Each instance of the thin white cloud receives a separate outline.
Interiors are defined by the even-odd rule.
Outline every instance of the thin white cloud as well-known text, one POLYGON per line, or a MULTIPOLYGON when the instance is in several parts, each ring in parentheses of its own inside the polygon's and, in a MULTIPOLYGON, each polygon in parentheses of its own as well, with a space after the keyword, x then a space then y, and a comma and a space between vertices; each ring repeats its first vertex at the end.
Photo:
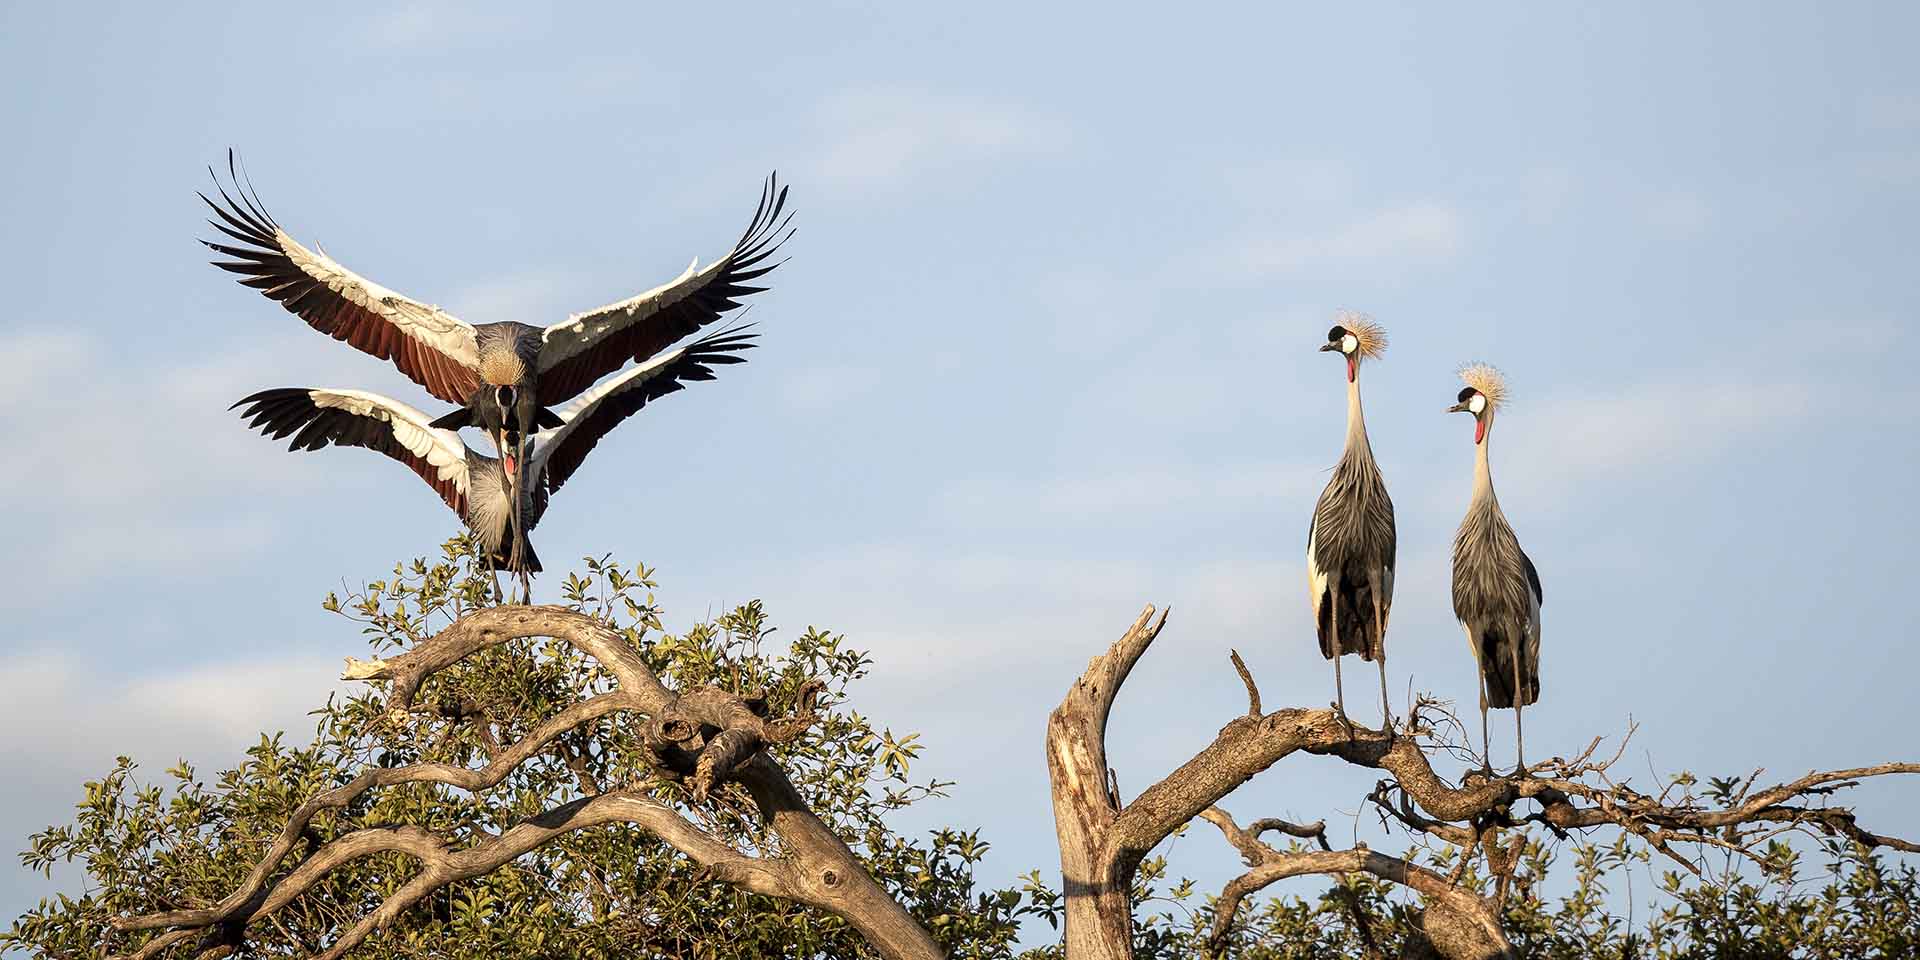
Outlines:
POLYGON ((864 91, 840 95, 824 103, 818 116, 826 141, 814 164, 816 176, 841 184, 868 187, 897 185, 932 172, 950 171, 1007 155, 1039 153, 1059 149, 1066 140, 1062 124, 1027 108, 970 97, 889 91, 864 91))
POLYGON ((1517 409, 1496 425, 1494 442, 1505 469, 1496 468, 1502 490, 1569 491, 1586 482, 1615 482, 1619 477, 1643 471, 1662 476, 1680 465, 1707 461, 1760 434, 1771 434, 1812 414, 1812 390, 1805 385, 1789 382, 1722 381, 1637 383, 1617 392, 1564 393, 1545 401, 1536 409, 1517 409))
POLYGON ((172 567, 188 556, 196 567, 229 561, 270 541, 272 532, 240 505, 220 500, 238 484, 261 494, 254 507, 316 488, 325 478, 311 471, 289 470, 276 446, 247 436, 243 422, 226 408, 237 398, 263 387, 315 382, 304 374, 353 359, 322 339, 307 340, 312 350, 290 349, 291 332, 256 349, 131 367, 98 339, 30 334, 0 336, 0 355, 31 357, 30 396, 0 405, 0 431, 11 438, 20 468, 0 473, 0 499, 34 503, 35 511, 14 524, 14 547, 1 571, 20 590, 9 600, 45 602, 41 589, 80 582, 103 571, 172 567))
POLYGON ((354 45, 379 52, 401 54, 445 51, 488 37, 511 37, 516 20, 497 11, 479 11, 465 5, 438 0, 415 0, 385 7, 370 15, 352 22, 347 38, 354 45))
POLYGON ((1680 188, 1674 188, 1656 192, 1642 201, 1642 216, 1649 225, 1657 229, 1678 234, 1695 234, 1706 228, 1711 218, 1712 211, 1705 197, 1696 191, 1680 188))
MULTIPOLYGON (((184 757, 203 763, 230 763, 263 732, 283 730, 302 740, 313 730, 307 712, 323 705, 329 693, 351 689, 338 679, 339 661, 310 657, 202 664, 130 679, 101 676, 98 667, 65 650, 36 652, 0 659, 0 754, 13 769, 30 770, 49 790, 76 790, 81 780, 104 772, 118 755, 129 755, 155 771, 184 757), (46 724, 49 717, 61 718, 57 735, 51 735, 46 724)), ((23 795, 16 789, 0 799, 7 823, 21 824, 21 811, 57 804, 57 798, 23 795)))
POLYGON ((576 272, 558 268, 539 268, 510 273, 458 290, 447 302, 446 310, 469 323, 518 322, 544 326, 561 321, 567 314, 591 309, 601 304, 592 301, 592 294, 582 292, 588 286, 576 272))
POLYGON ((956 518, 976 518, 991 514, 1004 521, 1023 522, 1037 517, 1090 519, 1104 523, 1129 511, 1228 510, 1272 499, 1315 495, 1326 479, 1326 465, 1300 462, 1257 462, 1226 464, 1187 463, 1117 464, 1111 468, 1043 478, 1024 475, 984 476, 950 486, 940 493, 936 502, 941 512, 956 518))
POLYGON ((1861 126, 1868 131, 1884 133, 1900 133, 1920 131, 1920 93, 1906 92, 1897 93, 1884 91, 1863 96, 1857 105, 1856 114, 1861 126))
POLYGON ((1424 200, 1378 211, 1317 234, 1278 237, 1253 241, 1244 249, 1243 262, 1253 269, 1284 271, 1331 263, 1374 263, 1389 262, 1444 263, 1457 257, 1464 249, 1468 238, 1464 215, 1450 205, 1435 200, 1424 200))
POLYGON ((1548 223, 1558 218, 1571 202, 1577 189, 1577 183, 1572 173, 1564 168, 1548 167, 1528 171, 1520 176, 1517 185, 1517 195, 1522 213, 1533 223, 1548 223))
POLYGON ((871 371, 851 366, 834 367, 811 367, 786 375, 778 385, 779 410, 790 417, 815 417, 845 408, 847 404, 871 393, 876 387, 871 371))

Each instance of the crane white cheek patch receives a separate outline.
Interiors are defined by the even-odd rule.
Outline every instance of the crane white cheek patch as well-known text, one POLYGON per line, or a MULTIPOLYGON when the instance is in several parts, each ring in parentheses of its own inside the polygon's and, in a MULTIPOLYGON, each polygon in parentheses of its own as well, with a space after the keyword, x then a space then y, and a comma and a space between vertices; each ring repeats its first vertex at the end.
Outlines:
POLYGON ((1484 395, 1476 393, 1469 399, 1468 409, 1477 416, 1486 409, 1487 402, 1484 395))
POLYGON ((1358 338, 1354 335, 1350 333, 1342 337, 1341 346, 1342 352, 1352 354, 1357 351, 1359 343, 1358 338))

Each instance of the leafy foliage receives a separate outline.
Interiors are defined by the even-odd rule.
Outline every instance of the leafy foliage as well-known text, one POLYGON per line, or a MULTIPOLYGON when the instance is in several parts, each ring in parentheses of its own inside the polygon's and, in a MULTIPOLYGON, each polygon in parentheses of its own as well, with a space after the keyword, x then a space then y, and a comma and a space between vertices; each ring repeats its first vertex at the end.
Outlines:
MULTIPOLYGON (((60 957, 132 949, 152 934, 110 935, 109 917, 211 905, 239 885, 300 803, 367 768, 430 761, 477 767, 555 712, 612 688, 612 677, 566 643, 535 638, 485 650, 428 682, 414 714, 397 721, 388 715, 382 683, 322 707, 311 744, 264 735, 240 764, 209 779, 182 761, 159 783, 144 783, 129 757, 86 789, 73 823, 34 834, 21 862, 46 872, 59 860, 83 865, 90 893, 45 900, 0 937, 0 946, 60 957)), ((650 569, 626 569, 602 557, 564 580, 565 602, 618 630, 670 687, 716 686, 764 693, 774 714, 790 713, 803 683, 824 681, 819 723, 803 738, 773 749, 809 805, 848 842, 875 876, 957 957, 1010 957, 1020 918, 1058 916, 1052 893, 1031 879, 1023 888, 977 889, 973 870, 989 846, 976 832, 942 828, 919 840, 889 830, 885 818, 951 785, 909 778, 922 745, 916 736, 876 727, 847 704, 847 689, 867 673, 870 660, 837 635, 813 628, 782 644, 757 601, 675 635, 663 630, 650 569)), ((481 879, 448 887, 354 952, 361 957, 493 958, 502 956, 839 958, 871 955, 863 940, 840 919, 713 881, 680 854, 636 827, 614 826, 572 833, 481 879)), ((753 854, 778 856, 778 840, 758 823, 745 792, 734 786, 695 806, 678 785, 652 777, 635 719, 618 714, 579 727, 478 795, 426 783, 371 791, 344 809, 320 815, 304 838, 307 851, 350 830, 382 824, 417 824, 463 847, 544 810, 615 785, 640 784, 724 841, 753 854)), ((455 540, 436 563, 418 559, 349 597, 327 596, 325 606, 356 621, 377 655, 409 647, 486 601, 491 587, 468 542, 455 540)), ((351 862, 248 932, 248 945, 262 955, 301 955, 322 947, 410 878, 417 864, 396 853, 351 862)), ((168 955, 188 956, 191 940, 168 955)))
MULTIPOLYGON (((1577 840, 1560 853, 1534 840, 1527 843, 1504 910, 1503 925, 1521 956, 1538 960, 1583 960, 1594 957, 1658 960, 1788 960, 1848 960, 1920 956, 1920 872, 1911 863, 1890 862, 1854 844, 1823 842, 1824 870, 1809 871, 1793 846, 1780 841, 1769 852, 1764 870, 1742 870, 1733 858, 1699 876, 1670 870, 1635 892, 1617 888, 1651 875, 1649 854, 1621 834, 1609 843, 1577 840), (1571 868, 1570 887, 1550 894, 1547 878, 1555 866, 1571 868), (1641 908, 1625 918, 1617 913, 1622 894, 1641 908)), ((1312 960, 1369 957, 1358 914, 1383 957, 1419 956, 1409 949, 1419 941, 1420 905, 1404 888, 1363 873, 1331 881, 1318 897, 1274 896, 1244 905, 1224 958, 1235 960, 1312 960)), ((1161 894, 1154 886, 1165 878, 1165 862, 1156 857, 1142 866, 1147 885, 1139 902, 1158 899, 1170 907, 1140 918, 1137 956, 1157 960, 1207 956, 1207 937, 1215 918, 1213 896, 1191 896, 1192 885, 1182 881, 1161 894)), ((1443 845, 1404 854, 1448 873, 1456 866, 1457 849, 1443 845)), ((1461 880, 1483 894, 1491 893, 1488 881, 1470 866, 1461 880)))
MULTIPOLYGON (((430 680, 413 714, 394 720, 380 684, 317 709, 315 738, 303 745, 264 735, 236 766, 208 778, 183 761, 147 784, 129 757, 85 789, 73 822, 34 834, 21 862, 49 873, 57 862, 78 862, 88 875, 87 894, 46 899, 0 936, 0 948, 66 958, 132 949, 152 934, 111 935, 109 917, 211 905, 239 885, 298 804, 367 768, 433 761, 478 768, 545 718, 612 687, 610 676, 567 644, 533 639, 487 649, 430 680)), ((781 643, 757 601, 673 635, 662 627, 652 571, 600 559, 564 581, 565 602, 618 630, 668 685, 761 692, 775 715, 788 714, 810 680, 825 683, 818 723, 801 739, 771 748, 811 807, 855 849, 871 872, 957 958, 1013 958, 1022 921, 1060 922, 1061 897, 1036 870, 1009 887, 981 889, 973 872, 989 847, 977 832, 946 828, 915 839, 890 830, 887 818, 951 785, 910 779, 923 745, 917 735, 877 726, 850 706, 847 693, 871 662, 837 635, 814 629, 781 643)), ((1809 869, 1799 847, 1775 842, 1758 870, 1737 869, 1732 859, 1701 877, 1669 871, 1641 889, 1619 889, 1653 873, 1648 854, 1621 836, 1611 843, 1527 844, 1506 901, 1504 925, 1527 958, 1894 958, 1920 955, 1920 871, 1849 844, 1822 843, 1823 868, 1809 869), (1618 915, 1621 898, 1655 907, 1618 915)), ((872 956, 864 941, 839 919, 712 881, 684 857, 636 827, 614 826, 568 834, 488 876, 446 888, 353 953, 364 958, 828 958, 872 956)), ((479 795, 432 784, 381 789, 317 819, 303 839, 306 851, 354 829, 381 824, 418 824, 462 847, 546 809, 618 785, 638 784, 738 850, 777 857, 778 839, 755 822, 750 800, 733 787, 696 806, 676 784, 653 778, 633 718, 617 715, 579 727, 479 795)), ((1223 957, 1245 960, 1419 956, 1419 901, 1397 886, 1363 874, 1328 881, 1317 896, 1279 895, 1247 901, 1223 957)), ((418 560, 326 607, 356 621, 376 655, 411 646, 487 600, 491 587, 465 540, 455 540, 434 563, 418 560)), ((303 955, 323 946, 411 877, 416 864, 394 853, 348 863, 247 933, 255 955, 303 955)), ((1170 878, 1164 857, 1149 857, 1136 873, 1137 956, 1151 960, 1206 956, 1216 902, 1189 880, 1170 878)), ((1406 853, 1443 872, 1453 871, 1459 851, 1442 845, 1406 853)), ((1059 960, 1057 945, 1019 952, 1021 960, 1059 960)), ((1487 893, 1489 880, 1470 864, 1461 881, 1487 893)), ((1738 778, 1710 782, 1709 796, 1733 790, 1738 778)))

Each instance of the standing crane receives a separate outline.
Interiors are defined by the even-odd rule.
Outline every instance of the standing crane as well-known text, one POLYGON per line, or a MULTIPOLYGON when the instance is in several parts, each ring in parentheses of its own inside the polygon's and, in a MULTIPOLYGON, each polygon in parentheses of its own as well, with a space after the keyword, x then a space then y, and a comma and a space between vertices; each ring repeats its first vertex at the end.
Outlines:
POLYGON ((756 336, 734 327, 654 358, 586 392, 554 416, 559 426, 534 434, 524 470, 509 469, 503 461, 480 453, 467 446, 456 430, 436 427, 428 415, 400 401, 365 391, 307 388, 278 388, 255 393, 234 404, 254 428, 275 439, 293 436, 289 451, 317 450, 327 446, 356 446, 375 450, 407 466, 428 483, 465 522, 496 570, 506 569, 519 577, 524 597, 530 599, 530 574, 541 571, 540 563, 524 536, 544 516, 550 494, 559 490, 605 434, 653 400, 682 389, 686 383, 714 379, 713 366, 743 362, 756 336), (514 526, 515 505, 524 518, 523 526, 514 526))
POLYGON ((1517 773, 1525 773, 1522 707, 1538 702, 1542 588, 1536 567, 1521 547, 1495 496, 1490 474, 1488 443, 1494 417, 1509 396, 1506 382, 1498 370, 1482 363, 1463 367, 1459 375, 1466 385, 1447 412, 1467 412, 1475 416, 1475 475, 1470 504, 1454 541, 1452 588, 1453 607, 1474 654, 1480 677, 1480 701, 1486 769, 1491 770, 1487 715, 1489 707, 1515 709, 1517 773))
MULTIPOLYGON (((558 426, 547 407, 571 399, 630 361, 642 362, 739 306, 740 299, 766 288, 750 285, 780 264, 769 259, 791 234, 791 214, 783 215, 787 190, 769 175, 753 218, 733 248, 703 269, 696 261, 675 279, 638 295, 582 313, 546 328, 513 321, 474 325, 359 276, 321 252, 308 249, 281 229, 250 188, 241 189, 233 152, 228 153, 232 194, 214 178, 222 203, 200 195, 219 218, 207 222, 232 242, 201 241, 226 260, 213 262, 320 331, 393 364, 436 398, 464 408, 433 422, 439 429, 478 426, 486 429, 503 462, 517 469, 526 459, 522 443, 537 429, 558 426)), ((517 503, 512 521, 521 522, 517 503)))
POLYGON ((1357 379, 1362 361, 1379 357, 1387 345, 1385 330, 1364 315, 1342 314, 1319 350, 1340 352, 1345 361, 1347 388, 1347 431, 1344 451, 1317 503, 1310 523, 1307 550, 1308 587, 1321 654, 1334 662, 1336 708, 1345 722, 1340 662, 1349 653, 1379 664, 1384 728, 1391 734, 1393 727, 1387 690, 1384 637, 1391 605, 1397 543, 1393 507, 1368 442, 1357 379))

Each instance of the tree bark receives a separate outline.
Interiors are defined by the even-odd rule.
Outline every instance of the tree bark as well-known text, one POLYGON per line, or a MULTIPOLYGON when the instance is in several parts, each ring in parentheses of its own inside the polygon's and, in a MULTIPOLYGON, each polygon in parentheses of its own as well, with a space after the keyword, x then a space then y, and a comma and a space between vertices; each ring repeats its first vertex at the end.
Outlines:
POLYGON ((1110 834, 1122 805, 1110 777, 1103 741, 1113 699, 1133 666, 1167 621, 1165 612, 1156 621, 1150 604, 1107 653, 1094 659, 1049 718, 1046 745, 1053 808, 1061 858, 1066 956, 1074 960, 1127 960, 1133 956, 1132 884, 1137 858, 1126 862, 1110 853, 1110 834))

